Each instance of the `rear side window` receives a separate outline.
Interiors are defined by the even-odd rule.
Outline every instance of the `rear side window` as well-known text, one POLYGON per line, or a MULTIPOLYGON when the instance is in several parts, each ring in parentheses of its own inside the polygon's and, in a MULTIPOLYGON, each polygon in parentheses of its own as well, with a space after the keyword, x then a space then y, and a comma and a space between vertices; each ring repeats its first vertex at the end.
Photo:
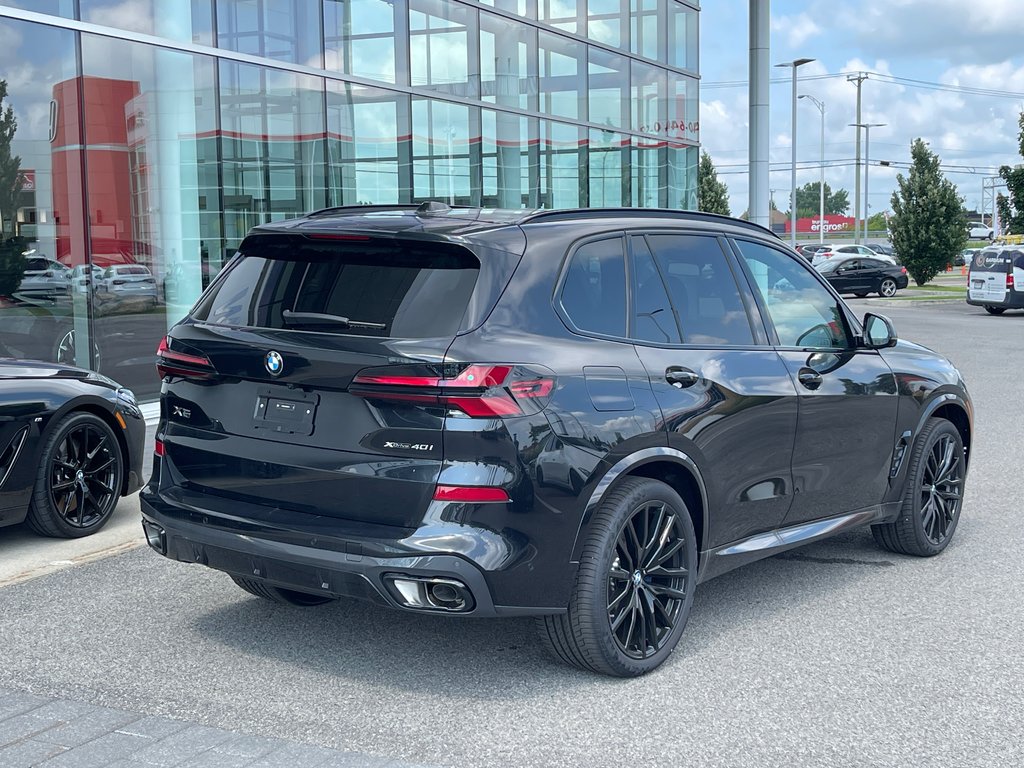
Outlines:
POLYGON ((572 256, 561 294, 561 304, 568 317, 577 328, 584 331, 619 337, 626 337, 626 286, 623 243, 622 238, 617 238, 588 242, 578 248, 572 256))
POLYGON ((207 323, 235 326, 299 330, 336 334, 398 338, 427 338, 457 334, 476 283, 480 264, 472 254, 459 247, 436 244, 355 242, 321 242, 283 238, 262 238, 253 240, 194 309, 193 318, 207 323))

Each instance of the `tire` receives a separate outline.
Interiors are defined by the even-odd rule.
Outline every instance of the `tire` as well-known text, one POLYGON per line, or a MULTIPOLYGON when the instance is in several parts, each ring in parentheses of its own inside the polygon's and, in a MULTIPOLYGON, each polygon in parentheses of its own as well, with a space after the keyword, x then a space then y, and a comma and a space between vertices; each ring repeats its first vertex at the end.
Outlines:
POLYGON ((897 285, 895 281, 890 278, 885 278, 880 284, 878 292, 881 297, 886 298, 890 298, 896 294, 897 290, 897 285))
POLYGON ((986 306, 984 308, 986 312, 992 315, 1002 315, 1006 311, 1004 307, 986 306))
POLYGON ((856 292, 854 295, 859 298, 864 298, 868 296, 868 292, 856 292))
POLYGON ((872 526, 872 533, 877 543, 883 548, 896 553, 925 557, 935 556, 945 549, 954 534, 960 517, 966 468, 962 439, 959 432, 953 424, 945 419, 931 418, 926 423, 914 446, 910 459, 903 499, 899 515, 896 522, 872 526))
POLYGON ((124 476, 124 457, 113 429, 99 417, 91 413, 73 411, 56 424, 44 443, 27 519, 29 526, 40 535, 64 538, 79 538, 95 533, 108 522, 119 500, 124 476))
POLYGON ((310 607, 332 602, 335 598, 327 596, 291 590, 272 586, 262 581, 238 576, 230 575, 234 583, 249 594, 280 604, 302 607, 310 607))
POLYGON ((558 659, 582 669, 619 677, 636 677, 654 670, 670 656, 682 634, 692 606, 697 570, 697 549, 692 521, 684 501, 669 486, 656 480, 628 477, 616 485, 608 494, 590 524, 567 613, 536 619, 541 639, 558 659), (661 559, 657 568, 648 564, 661 559))

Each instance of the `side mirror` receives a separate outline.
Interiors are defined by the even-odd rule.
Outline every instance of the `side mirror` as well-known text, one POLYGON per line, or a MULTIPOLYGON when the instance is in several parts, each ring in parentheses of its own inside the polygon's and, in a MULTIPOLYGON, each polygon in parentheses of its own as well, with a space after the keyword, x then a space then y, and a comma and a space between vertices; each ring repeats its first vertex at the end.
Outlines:
POLYGON ((890 319, 884 316, 866 312, 863 322, 863 332, 862 345, 869 349, 882 349, 895 346, 898 340, 895 329, 890 319))

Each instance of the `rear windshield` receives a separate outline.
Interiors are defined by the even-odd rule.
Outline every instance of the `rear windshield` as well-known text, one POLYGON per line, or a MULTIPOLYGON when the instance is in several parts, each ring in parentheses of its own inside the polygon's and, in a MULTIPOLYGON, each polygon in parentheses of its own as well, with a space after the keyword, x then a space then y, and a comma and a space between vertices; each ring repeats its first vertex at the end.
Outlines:
POLYGON ((971 272, 989 272, 1006 273, 1010 271, 1012 264, 1020 268, 1024 268, 1024 250, 1005 250, 985 249, 974 254, 971 263, 971 272))
POLYGON ((199 301, 192 318, 217 325, 299 330, 336 334, 398 338, 427 338, 457 334, 476 282, 480 264, 473 255, 456 245, 360 242, 321 242, 283 238, 252 239, 224 274, 199 301))

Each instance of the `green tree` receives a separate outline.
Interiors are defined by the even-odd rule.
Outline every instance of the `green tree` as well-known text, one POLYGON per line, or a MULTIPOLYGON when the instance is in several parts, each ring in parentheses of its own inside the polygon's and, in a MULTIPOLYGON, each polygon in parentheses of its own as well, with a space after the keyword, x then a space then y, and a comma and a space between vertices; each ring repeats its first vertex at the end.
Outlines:
POLYGON ((868 220, 868 228, 870 232, 883 232, 887 231, 888 225, 885 217, 885 213, 878 213, 872 215, 868 220))
POLYGON ((698 168, 698 207, 700 211, 720 214, 728 216, 732 214, 730 210, 727 185, 719 179, 711 157, 707 152, 702 151, 698 168))
MULTIPOLYGON (((1018 165, 1014 167, 1003 165, 999 171, 999 175, 1007 183, 1007 196, 1000 195, 997 199, 997 206, 1003 231, 1015 234, 1024 234, 1024 166, 1018 165)), ((1024 111, 1019 116, 1019 126, 1018 147, 1020 154, 1024 157, 1024 111)))
MULTIPOLYGON (((796 194, 798 218, 809 218, 818 217, 820 210, 820 182, 812 182, 797 188, 796 194)), ((824 210, 825 214, 841 215, 846 213, 850 206, 847 189, 840 189, 833 192, 827 181, 824 186, 825 191, 824 210)))
POLYGON ((963 199, 958 194, 955 185, 941 174, 939 159, 919 137, 911 145, 912 162, 907 176, 897 175, 897 188, 892 197, 892 213, 890 224, 893 245, 903 264, 918 285, 924 285, 948 265, 967 244, 967 218, 963 199))
POLYGON ((0 296, 10 295, 18 288, 22 274, 22 261, 21 252, 24 248, 13 236, 13 223, 16 217, 17 201, 24 183, 24 179, 20 169, 21 158, 12 154, 12 145, 17 126, 17 120, 9 103, 5 105, 7 98, 7 81, 0 79, 0 296), (12 236, 8 239, 8 229, 12 236))

